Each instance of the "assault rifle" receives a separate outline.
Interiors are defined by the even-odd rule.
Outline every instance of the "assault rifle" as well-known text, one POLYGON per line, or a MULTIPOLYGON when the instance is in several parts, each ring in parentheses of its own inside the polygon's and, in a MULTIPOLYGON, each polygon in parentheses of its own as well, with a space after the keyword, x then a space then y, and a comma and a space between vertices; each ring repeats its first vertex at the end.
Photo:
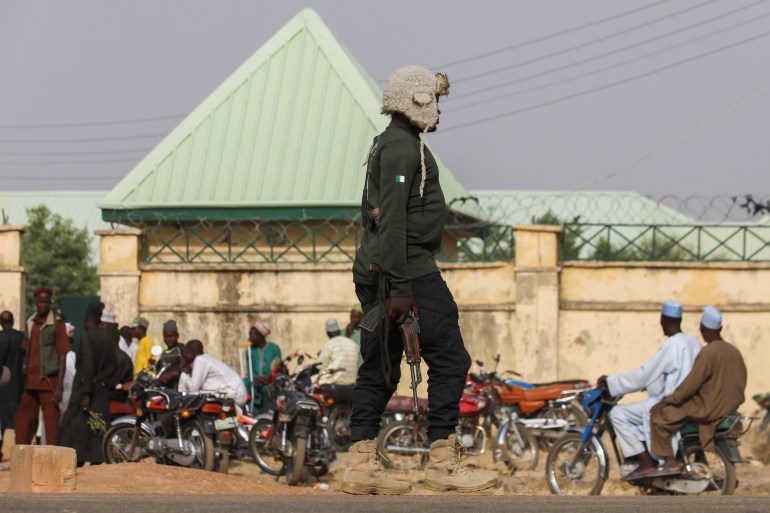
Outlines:
MULTIPOLYGON (((407 361, 410 367, 411 381, 411 387, 414 404, 414 413, 419 416, 420 413, 417 392, 417 387, 422 381, 420 365, 421 361, 420 329, 419 322, 419 318, 410 310, 409 314, 405 321, 399 326, 407 361)), ((358 325, 363 329, 373 333, 376 328, 387 316, 387 307, 385 303, 377 303, 367 314, 358 325)))

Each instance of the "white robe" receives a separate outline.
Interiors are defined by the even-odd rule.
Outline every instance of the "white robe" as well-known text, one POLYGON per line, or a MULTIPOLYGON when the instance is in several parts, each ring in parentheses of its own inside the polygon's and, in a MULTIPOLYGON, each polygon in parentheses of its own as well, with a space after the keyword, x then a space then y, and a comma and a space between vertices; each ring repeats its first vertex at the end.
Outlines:
POLYGON ((201 354, 196 357, 193 363, 191 373, 181 373, 178 385, 178 391, 186 393, 208 392, 217 394, 222 393, 229 399, 233 399, 238 406, 243 406, 247 399, 247 393, 241 377, 232 369, 222 362, 207 354, 201 354))
MULTIPOLYGON (((666 339, 653 357, 639 367, 625 373, 608 376, 607 381, 610 394, 616 396, 647 389, 648 398, 638 403, 616 406, 610 414, 621 449, 626 457, 645 451, 644 441, 650 448, 650 409, 661 400, 672 393, 689 373, 696 357, 701 348, 700 343, 692 336, 683 333, 679 333, 666 339)), ((672 442, 677 443, 675 438, 672 442)))

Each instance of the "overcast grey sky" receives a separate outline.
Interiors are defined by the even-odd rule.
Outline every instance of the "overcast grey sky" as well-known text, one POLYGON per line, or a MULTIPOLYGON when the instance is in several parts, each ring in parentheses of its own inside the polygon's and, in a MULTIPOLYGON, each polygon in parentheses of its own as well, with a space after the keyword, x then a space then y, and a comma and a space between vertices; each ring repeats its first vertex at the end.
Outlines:
POLYGON ((158 1, 0 0, 0 190, 109 189, 180 121, 176 119, 122 125, 18 128, 25 125, 110 121, 187 114, 303 7, 312 7, 372 76, 379 80, 400 65, 418 63, 449 74, 452 94, 443 104, 440 131, 430 136, 433 147, 469 189, 574 189, 631 190, 654 195, 768 194, 770 93, 762 94, 770 85, 770 0, 623 0, 400 1, 282 0, 278 1, 194 0, 158 1), (116 137, 122 140, 57 142, 51 140, 116 137), (467 108, 471 103, 510 93, 516 94, 467 108), (671 142, 697 127, 703 129, 672 146, 671 142), (646 5, 650 7, 604 22, 599 21, 646 5), (556 103, 516 114, 504 115, 552 101, 556 103), (485 93, 478 90, 516 81, 485 93), (68 165, 67 161, 109 161, 68 165), (467 125, 500 114, 500 119, 467 125), (507 51, 502 49, 543 38, 507 51), (702 123, 718 113, 715 123, 702 123), (607 180, 599 178, 623 170, 607 180), (440 65, 469 59, 451 66, 440 65))

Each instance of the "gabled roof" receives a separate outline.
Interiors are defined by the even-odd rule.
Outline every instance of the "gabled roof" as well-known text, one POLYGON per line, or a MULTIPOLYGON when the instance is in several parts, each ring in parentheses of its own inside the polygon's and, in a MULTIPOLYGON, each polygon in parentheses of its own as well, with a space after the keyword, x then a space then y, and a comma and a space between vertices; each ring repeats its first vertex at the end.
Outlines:
MULTIPOLYGON (((390 119, 381 114, 381 89, 337 39, 313 10, 305 9, 291 20, 228 78, 186 118, 115 187, 101 204, 104 220, 125 220, 147 211, 194 218, 205 212, 206 217, 284 217, 303 218, 352 217, 359 207, 365 172, 363 163, 374 136, 386 127, 390 119)), ((469 194, 439 159, 442 186, 448 203, 469 194)))

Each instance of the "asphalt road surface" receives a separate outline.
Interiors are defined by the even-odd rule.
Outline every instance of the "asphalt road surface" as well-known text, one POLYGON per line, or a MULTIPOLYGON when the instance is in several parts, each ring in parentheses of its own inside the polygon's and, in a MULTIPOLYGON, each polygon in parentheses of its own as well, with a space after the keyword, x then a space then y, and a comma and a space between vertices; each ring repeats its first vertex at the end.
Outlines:
POLYGON ((3 494, 0 498, 0 511, 9 513, 36 512, 97 513, 156 513, 161 512, 208 513, 222 511, 233 513, 255 512, 278 513, 349 513, 356 512, 379 513, 425 513, 434 511, 444 513, 500 513, 504 512, 527 513, 595 513, 600 512, 639 513, 643 512, 668 513, 696 512, 701 513, 721 512, 726 513, 770 513, 770 497, 586 497, 522 496, 464 496, 460 494, 410 497, 272 496, 228 497, 212 496, 160 496, 165 490, 158 490, 158 496, 112 495, 31 495, 3 494))

